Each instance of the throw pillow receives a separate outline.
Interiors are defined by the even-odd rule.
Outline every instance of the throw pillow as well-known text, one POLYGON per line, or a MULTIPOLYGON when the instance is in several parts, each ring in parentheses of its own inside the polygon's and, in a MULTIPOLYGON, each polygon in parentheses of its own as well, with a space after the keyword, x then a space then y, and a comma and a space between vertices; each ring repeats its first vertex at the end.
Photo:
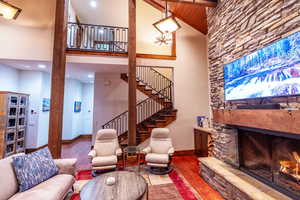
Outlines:
POLYGON ((19 191, 22 192, 27 190, 41 183, 58 174, 59 169, 58 169, 53 160, 50 152, 48 148, 49 147, 47 147, 30 154, 14 157, 13 156, 13 160, 12 164, 19 184, 19 191))

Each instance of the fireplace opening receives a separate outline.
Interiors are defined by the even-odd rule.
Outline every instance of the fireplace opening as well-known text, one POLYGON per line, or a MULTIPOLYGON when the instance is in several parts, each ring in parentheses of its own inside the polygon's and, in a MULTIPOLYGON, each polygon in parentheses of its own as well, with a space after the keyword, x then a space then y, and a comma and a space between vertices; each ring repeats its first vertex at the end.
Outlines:
POLYGON ((274 133, 274 135, 266 134, 262 134, 262 132, 239 129, 239 148, 240 168, 244 171, 256 178, 264 182, 295 199, 300 199, 300 139, 295 139, 279 136, 274 133))

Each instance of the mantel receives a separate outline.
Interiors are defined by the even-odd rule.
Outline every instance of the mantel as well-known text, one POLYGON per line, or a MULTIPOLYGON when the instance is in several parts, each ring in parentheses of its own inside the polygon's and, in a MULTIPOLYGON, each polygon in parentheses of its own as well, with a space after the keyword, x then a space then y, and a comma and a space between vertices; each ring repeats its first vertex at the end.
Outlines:
POLYGON ((213 118, 214 122, 231 125, 248 127, 269 130, 273 131, 284 132, 294 134, 300 134, 300 110, 266 110, 236 109, 214 109, 213 112, 213 118))

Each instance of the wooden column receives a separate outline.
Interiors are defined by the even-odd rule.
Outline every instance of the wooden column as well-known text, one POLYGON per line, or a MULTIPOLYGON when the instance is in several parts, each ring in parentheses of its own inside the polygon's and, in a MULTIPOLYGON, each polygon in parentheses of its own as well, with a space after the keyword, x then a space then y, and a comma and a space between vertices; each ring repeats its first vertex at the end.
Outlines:
POLYGON ((129 88, 129 93, 128 101, 129 99, 128 108, 129 112, 128 121, 128 125, 129 129, 128 134, 128 142, 129 146, 135 146, 136 144, 136 125, 137 121, 136 102, 136 88, 137 90, 136 81, 136 0, 128 0, 129 4, 129 20, 128 53, 128 57, 129 61, 128 68, 128 72, 129 80, 128 78, 129 88))
POLYGON ((51 105, 50 112, 49 129, 49 133, 48 146, 52 154, 53 158, 60 158, 61 156, 62 133, 63 117, 64 90, 65 79, 66 57, 66 52, 67 30, 67 18, 68 4, 69 0, 56 0, 56 9, 55 24, 54 43, 53 54, 52 71, 51 94, 51 105))

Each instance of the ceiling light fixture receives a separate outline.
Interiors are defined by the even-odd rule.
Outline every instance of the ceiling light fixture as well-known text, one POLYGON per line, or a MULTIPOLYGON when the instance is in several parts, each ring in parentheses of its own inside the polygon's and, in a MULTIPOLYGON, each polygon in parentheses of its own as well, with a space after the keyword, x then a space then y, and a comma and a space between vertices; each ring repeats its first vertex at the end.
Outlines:
POLYGON ((89 78, 94 78, 94 75, 93 74, 89 74, 88 77, 89 78))
POLYGON ((4 17, 6 19, 14 19, 14 21, 18 17, 22 10, 21 9, 1 0, 0 1, 0 16, 4 17))
POLYGON ((172 34, 160 34, 160 36, 158 36, 155 38, 155 42, 153 42, 159 45, 159 46, 163 46, 163 45, 167 46, 171 44, 172 42, 172 34))
POLYGON ((163 34, 173 33, 174 32, 181 28, 180 24, 176 21, 175 17, 171 16, 168 16, 168 3, 166 0, 166 3, 165 8, 166 6, 165 14, 165 18, 153 24, 154 27, 163 34))
POLYGON ((90 6, 93 8, 96 8, 97 6, 97 2, 95 0, 91 0, 90 2, 90 6))
POLYGON ((47 68, 46 67, 46 65, 42 64, 40 64, 39 63, 38 68, 43 69, 47 68))

